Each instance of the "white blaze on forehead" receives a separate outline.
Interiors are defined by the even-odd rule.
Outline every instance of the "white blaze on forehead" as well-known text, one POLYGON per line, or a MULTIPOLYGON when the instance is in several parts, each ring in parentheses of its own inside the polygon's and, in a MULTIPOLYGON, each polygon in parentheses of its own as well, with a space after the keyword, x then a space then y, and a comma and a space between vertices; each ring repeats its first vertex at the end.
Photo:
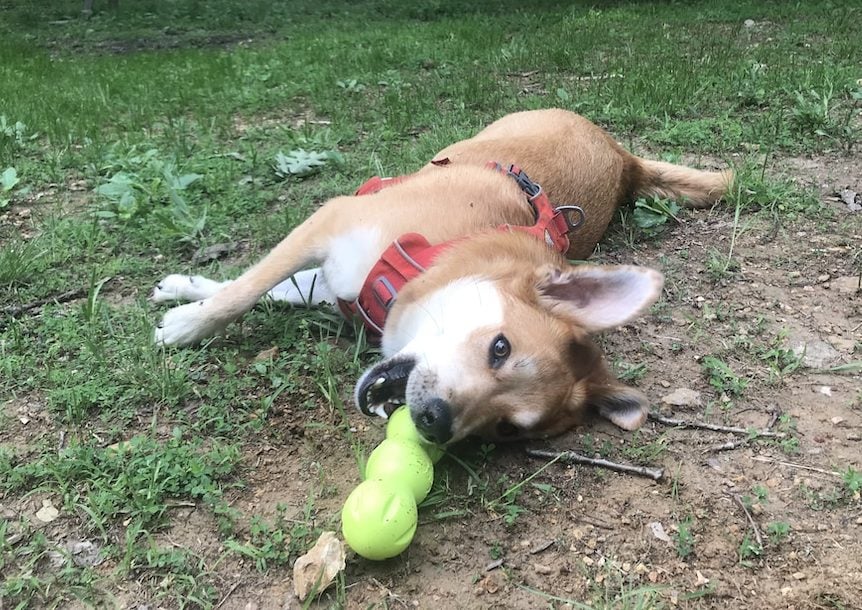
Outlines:
POLYGON ((417 364, 421 365, 423 356, 430 356, 432 352, 457 350, 476 329, 491 326, 501 326, 503 319, 503 298, 494 282, 477 277, 466 277, 459 279, 432 293, 426 298, 410 304, 395 323, 386 327, 383 338, 383 350, 385 355, 390 356, 402 351, 414 353, 419 357, 417 364))

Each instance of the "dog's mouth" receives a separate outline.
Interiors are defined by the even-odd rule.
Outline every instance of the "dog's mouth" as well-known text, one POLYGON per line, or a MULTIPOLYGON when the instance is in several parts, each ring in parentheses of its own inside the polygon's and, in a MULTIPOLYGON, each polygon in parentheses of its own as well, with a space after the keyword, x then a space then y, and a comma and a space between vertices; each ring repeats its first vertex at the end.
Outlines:
POLYGON ((400 406, 404 404, 408 378, 415 365, 415 359, 402 357, 386 360, 368 370, 359 381, 356 390, 356 401, 362 413, 366 415, 376 415, 387 418, 400 406))

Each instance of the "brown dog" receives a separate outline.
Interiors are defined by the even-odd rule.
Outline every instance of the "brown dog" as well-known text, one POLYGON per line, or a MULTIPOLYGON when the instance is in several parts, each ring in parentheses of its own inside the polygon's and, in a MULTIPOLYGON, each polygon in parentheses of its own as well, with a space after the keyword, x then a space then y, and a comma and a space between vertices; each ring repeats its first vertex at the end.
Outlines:
POLYGON ((635 157, 618 145, 606 132, 577 114, 557 109, 516 113, 500 119, 470 139, 449 146, 418 172, 371 195, 333 198, 287 236, 265 258, 234 281, 221 283, 196 276, 170 275, 155 288, 154 301, 195 300, 167 311, 154 336, 158 344, 192 344, 219 332, 265 297, 312 305, 356 300, 381 254, 405 233, 421 233, 430 244, 443 244, 429 269, 390 295, 382 335, 383 361, 370 368, 357 383, 356 401, 364 413, 384 415, 406 400, 415 423, 428 440, 451 443, 473 433, 500 440, 557 434, 574 425, 589 405, 624 429, 640 427, 646 416, 646 402, 639 393, 619 384, 608 371, 589 334, 629 322, 658 298, 664 280, 659 272, 644 268, 573 265, 541 240, 510 226, 532 226, 537 215, 517 180, 486 167, 488 160, 518 165, 540 186, 554 204, 578 204, 583 210, 582 222, 572 234, 568 258, 588 258, 619 205, 642 195, 674 198, 693 208, 712 204, 725 193, 732 179, 731 172, 707 172, 635 157))

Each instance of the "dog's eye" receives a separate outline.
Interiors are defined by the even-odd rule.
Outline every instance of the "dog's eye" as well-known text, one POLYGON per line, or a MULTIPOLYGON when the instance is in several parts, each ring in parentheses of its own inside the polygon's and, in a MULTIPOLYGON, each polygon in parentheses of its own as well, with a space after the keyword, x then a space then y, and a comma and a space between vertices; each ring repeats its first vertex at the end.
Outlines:
POLYGON ((498 369, 506 360, 510 354, 511 350, 510 343, 504 335, 500 334, 494 338, 490 346, 489 353, 489 363, 492 369, 498 369))
POLYGON ((520 429, 516 426, 507 420, 502 420, 497 424, 496 431, 498 436, 503 439, 516 437, 520 435, 520 429))

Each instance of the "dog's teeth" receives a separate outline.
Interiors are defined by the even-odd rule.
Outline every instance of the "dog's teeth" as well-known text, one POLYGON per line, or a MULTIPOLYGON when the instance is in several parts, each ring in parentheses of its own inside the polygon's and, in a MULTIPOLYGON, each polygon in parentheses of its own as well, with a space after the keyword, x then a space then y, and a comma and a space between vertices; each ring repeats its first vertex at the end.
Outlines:
POLYGON ((379 377, 374 383, 372 387, 377 388, 381 386, 385 383, 386 379, 385 377, 379 377))
POLYGON ((375 404, 369 408, 370 411, 378 416, 388 420, 388 415, 385 408, 384 404, 375 404))

